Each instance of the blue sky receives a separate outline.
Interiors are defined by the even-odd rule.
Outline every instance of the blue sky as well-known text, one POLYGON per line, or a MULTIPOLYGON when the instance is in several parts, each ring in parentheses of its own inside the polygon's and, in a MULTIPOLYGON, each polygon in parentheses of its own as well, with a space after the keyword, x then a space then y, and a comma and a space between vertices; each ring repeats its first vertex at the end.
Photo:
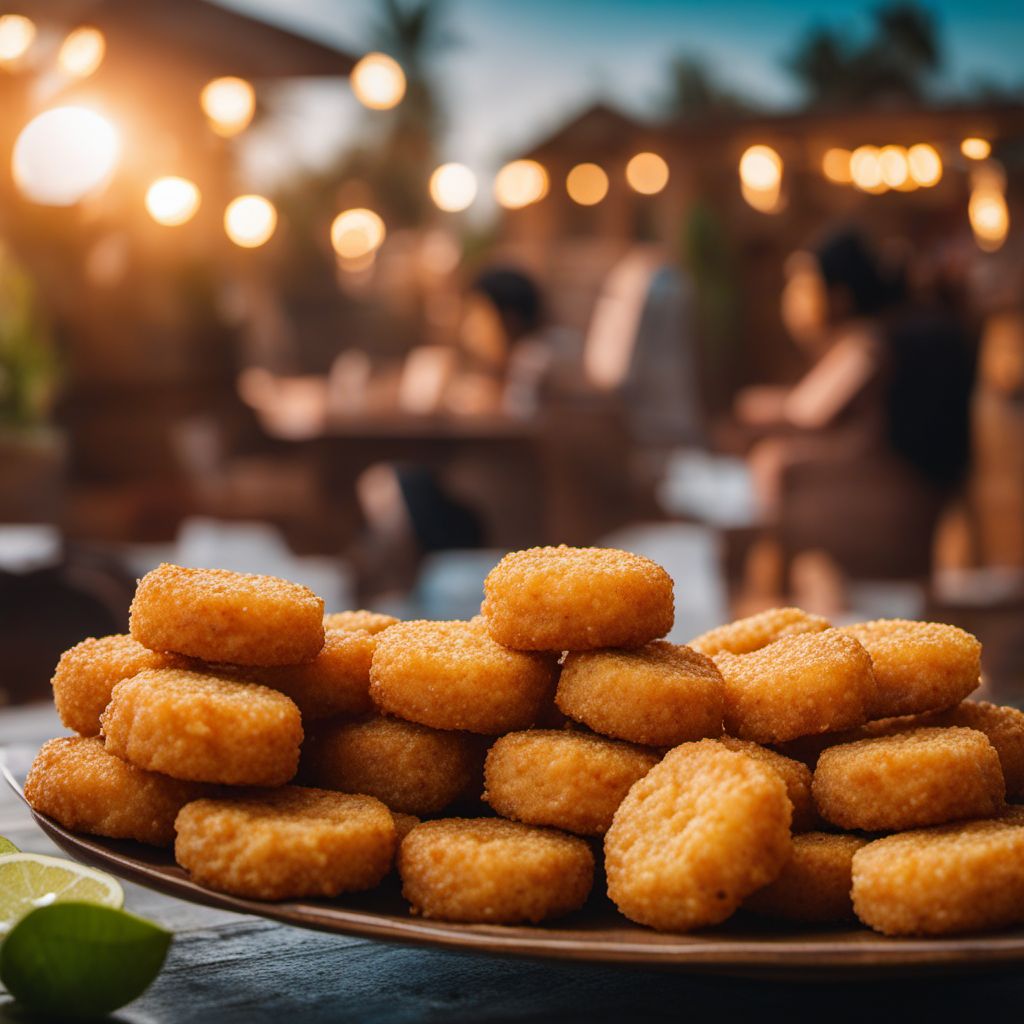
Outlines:
MULTIPOLYGON (((798 98, 782 62, 797 40, 815 24, 826 23, 853 37, 868 32, 871 11, 881 0, 788 0, 784 4, 757 0, 448 0, 451 29, 460 41, 438 62, 450 117, 442 154, 486 174, 562 121, 571 112, 599 96, 640 114, 650 112, 665 87, 665 68, 674 54, 699 56, 723 80, 769 104, 785 107, 798 98)), ((273 100, 273 114, 250 141, 247 164, 254 185, 270 185, 298 163, 317 164, 346 144, 364 115, 341 81, 288 86, 273 100)), ((953 92, 981 76, 1005 84, 1024 84, 1024 5, 1018 0, 925 0, 938 23, 947 65, 937 87, 953 92)), ((360 52, 366 48, 374 18, 373 0, 222 0, 225 4, 360 52)))

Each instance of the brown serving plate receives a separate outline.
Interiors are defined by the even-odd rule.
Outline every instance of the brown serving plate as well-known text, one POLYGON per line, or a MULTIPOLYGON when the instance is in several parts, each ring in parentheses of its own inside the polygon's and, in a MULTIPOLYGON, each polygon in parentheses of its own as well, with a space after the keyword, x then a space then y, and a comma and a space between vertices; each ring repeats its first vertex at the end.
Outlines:
MULTIPOLYGON (((42 830, 71 857, 129 881, 184 900, 226 910, 256 915, 294 926, 375 939, 491 954, 638 965, 694 972, 783 979, 925 974, 1004 969, 1024 962, 1024 928, 983 935, 933 939, 890 939, 860 927, 785 927, 740 914, 724 925, 692 934, 663 934, 632 924, 619 915, 601 891, 600 882, 586 908, 549 926, 498 926, 453 924, 410 917, 394 877, 372 892, 333 900, 315 899, 264 903, 225 895, 196 884, 174 862, 170 852, 128 841, 73 834, 46 816, 31 811, 42 830)), ((1 769, 10 786, 24 799, 18 780, 5 768, 1 769)))

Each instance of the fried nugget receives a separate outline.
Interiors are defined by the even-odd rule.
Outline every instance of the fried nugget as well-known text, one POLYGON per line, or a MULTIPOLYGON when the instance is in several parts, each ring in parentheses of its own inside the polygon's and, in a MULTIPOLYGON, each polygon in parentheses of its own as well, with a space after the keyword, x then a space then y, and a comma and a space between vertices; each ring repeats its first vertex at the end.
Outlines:
POLYGON ((561 711, 597 732, 620 739, 655 746, 669 746, 722 733, 724 686, 721 675, 711 659, 689 648, 664 641, 655 641, 634 649, 571 652, 566 657, 557 686, 556 702, 561 711))
POLYGON ((312 785, 328 789, 375 796, 393 810, 422 816, 435 814, 472 790, 474 796, 479 796, 483 751, 479 738, 463 732, 438 730, 398 719, 375 716, 358 722, 326 722, 314 727, 304 746, 301 764, 301 777, 312 785))
POLYGON ((270 688, 189 670, 157 669, 143 671, 115 686, 111 701, 101 719, 107 751, 139 767, 185 780, 238 785, 275 786, 288 782, 296 773, 303 734, 299 710, 288 697, 270 688))
POLYGON ((371 667, 371 698, 385 712, 434 728, 495 735, 532 725, 544 704, 550 699, 556 671, 554 659, 543 655, 509 650, 492 640, 484 630, 467 622, 414 621, 397 623, 379 635, 371 667))
POLYGON ((174 819, 184 805, 205 795, 207 787, 141 769, 122 760, 107 751, 99 737, 75 737, 54 738, 43 745, 36 756, 24 785, 25 798, 33 809, 52 818, 72 831, 132 840, 157 846, 168 846, 174 841, 174 819))
POLYGON ((127 635, 113 635, 99 638, 87 638, 62 654, 51 681, 56 707, 63 725, 83 736, 94 736, 100 733, 100 716, 109 702, 112 689, 119 682, 145 669, 172 667, 184 659, 150 650, 127 635))
POLYGON ((855 835, 808 832, 793 837, 791 854, 778 878, 746 899, 744 909, 770 917, 802 922, 837 923, 851 920, 855 918, 851 897, 853 858, 857 851, 869 843, 867 838, 855 835))
POLYGON ((786 637, 748 654, 720 653, 713 658, 724 679, 726 733, 760 743, 777 743, 808 735, 852 728, 866 721, 874 707, 877 693, 869 655, 855 639, 835 630, 786 637))
POLYGON ((842 632, 857 639, 871 655, 878 691, 872 719, 904 715, 953 707, 979 686, 981 645, 973 635, 952 625, 896 619, 883 619, 842 627, 842 632))
POLYGON ((728 749, 745 754, 766 765, 778 774, 784 783, 793 809, 791 828, 794 833, 808 832, 818 827, 820 823, 811 792, 812 772, 805 764, 750 741, 724 736, 718 741, 728 749))
POLYGON ((313 660, 324 644, 323 601, 305 586, 273 577, 211 569, 191 569, 164 563, 146 575, 139 583, 130 611, 130 630, 132 637, 151 650, 176 652, 210 662, 264 666, 287 665, 313 660))
POLYGON ((718 923, 728 918, 751 893, 777 878, 790 854, 790 826, 792 807, 779 774, 748 755, 729 750, 714 739, 678 746, 634 785, 616 812, 604 842, 608 895, 628 919, 665 931, 685 931, 718 923))
POLYGON ((584 904, 593 884, 594 857, 585 840, 552 830, 500 819, 451 819, 424 822, 408 833, 399 850, 398 865, 404 896, 411 904, 411 912, 427 918, 470 923, 511 924, 527 921, 534 923, 574 911, 584 904))
POLYGON ((391 813, 379 800, 366 796, 291 786, 243 794, 234 799, 200 800, 187 804, 176 817, 175 860, 200 884, 231 895, 263 900, 336 896, 342 893, 374 888, 390 870, 396 846, 396 826, 391 813))
POLYGON ((661 759, 657 752, 577 731, 535 729, 508 734, 497 741, 488 752, 485 764, 485 790, 483 798, 502 816, 535 825, 553 826, 578 834, 600 836, 607 831, 615 811, 632 785, 661 759))
POLYGON ((1019 816, 998 818, 905 832, 876 840, 859 850, 853 858, 852 895, 854 908, 862 923, 886 935, 944 935, 994 929, 1024 923, 1024 827, 1019 816))
POLYGON ((400 812, 392 811, 392 818, 395 826, 397 843, 400 844, 408 833, 415 827, 421 823, 421 819, 417 816, 400 812))
POLYGON ((834 746, 823 752, 815 769, 812 790, 819 813, 824 819, 842 828, 869 831, 896 831, 943 823, 962 818, 982 818, 1000 813, 1004 805, 1004 783, 998 755, 984 733, 962 728, 925 728, 834 746))
POLYGON ((360 630, 364 630, 371 634, 377 634, 399 621, 396 617, 388 614, 361 609, 326 614, 323 618, 324 630, 343 630, 351 632, 360 630))
POLYGON ((674 621, 673 582, 664 569, 644 557, 614 549, 559 547, 542 547, 507 554, 485 579, 485 599, 481 608, 490 635, 500 644, 514 649, 559 651, 638 646, 669 633, 674 621))
POLYGON ((709 656, 725 651, 736 655, 750 653, 787 636, 820 632, 831 627, 825 618, 791 607, 770 609, 713 629, 690 641, 688 646, 709 656))
POLYGON ((323 647, 313 660, 299 665, 252 669, 245 673, 246 678, 280 691, 290 697, 299 708, 304 721, 314 721, 340 715, 360 715, 373 710, 373 704, 369 694, 371 664, 377 640, 376 636, 365 630, 352 631, 328 628, 323 647))

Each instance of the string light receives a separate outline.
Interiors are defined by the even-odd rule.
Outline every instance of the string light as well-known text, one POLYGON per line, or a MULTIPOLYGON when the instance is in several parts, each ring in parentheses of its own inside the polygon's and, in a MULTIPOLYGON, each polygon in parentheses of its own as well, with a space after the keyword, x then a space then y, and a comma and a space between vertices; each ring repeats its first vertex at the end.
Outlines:
POLYGON ((12 65, 19 61, 29 50, 36 36, 36 27, 33 21, 25 16, 14 14, 0 15, 0 66, 12 65))
POLYGON ((58 65, 66 74, 78 78, 86 78, 93 74, 102 64, 106 50, 106 41, 102 32, 94 27, 82 26, 69 33, 62 44, 58 54, 58 65))
POLYGON ((258 195, 251 194, 237 197, 228 204, 224 216, 224 225, 226 233, 233 243, 244 248, 256 248, 266 243, 273 236, 277 223, 277 212, 273 204, 266 198, 258 195))
POLYGON ((386 54, 375 52, 364 55, 357 63, 351 73, 350 79, 353 92, 360 103, 368 108, 376 110, 386 110, 395 107, 404 97, 406 89, 406 79, 403 69, 394 59, 386 54))
POLYGON ((567 175, 566 186, 569 197, 578 204, 586 206, 595 205, 603 200, 608 191, 609 185, 607 173, 598 165, 593 163, 582 163, 573 167, 567 175))
POLYGON ((175 226, 183 224, 192 219, 198 210, 201 200, 200 190, 195 183, 185 178, 174 176, 166 176, 155 180, 146 192, 145 205, 150 215, 157 223, 167 226, 175 226))
POLYGON ((968 205, 968 215, 976 242, 981 249, 988 252, 997 251, 1005 242, 1009 227, 1009 214, 1004 196, 997 188, 979 187, 972 191, 968 205))
POLYGON ((822 158, 822 169, 825 176, 829 181, 838 184, 848 184, 852 182, 852 177, 850 168, 851 152, 846 149, 836 147, 828 149, 822 158))
POLYGON ((909 174, 916 184, 922 187, 933 187, 941 180, 943 169, 941 158, 934 147, 925 143, 920 143, 910 147, 907 155, 909 174))
POLYGON ((907 154, 903 147, 895 145, 888 145, 879 150, 878 161, 882 181, 889 189, 901 189, 909 181, 909 172, 907 154))
POLYGON ((963 155, 969 159, 976 160, 983 160, 988 158, 991 153, 991 143, 986 139, 979 137, 967 137, 962 140, 960 144, 960 150, 963 155))
POLYGON ((649 195, 657 194, 665 188, 669 179, 669 168, 667 162, 658 154, 651 152, 641 152, 633 156, 626 165, 626 179, 631 188, 640 194, 649 195))
POLYGON ((448 212, 457 212, 465 209, 471 205, 477 194, 477 184, 476 177, 471 169, 460 163, 447 163, 438 167, 430 177, 429 189, 432 200, 439 209, 448 212))
POLYGON ((781 158, 775 150, 765 145, 754 145, 745 150, 739 161, 739 175, 741 183, 741 193, 745 201, 753 208, 763 213, 769 214, 778 212, 781 208, 781 185, 783 166, 781 158))
POLYGON ((494 184, 494 195, 499 204, 508 209, 521 209, 546 197, 549 186, 548 174, 545 168, 534 160, 522 159, 506 164, 497 174, 494 184))
POLYGON ((213 79, 205 85, 200 94, 200 104, 214 132, 223 137, 230 137, 238 134, 248 127, 255 113, 255 93, 252 85, 244 79, 230 76, 213 79))
POLYGON ((344 211, 336 216, 332 223, 330 233, 332 246, 339 257, 345 260, 358 260, 369 256, 379 248, 385 239, 386 231, 384 222, 376 212, 365 208, 356 208, 344 211))

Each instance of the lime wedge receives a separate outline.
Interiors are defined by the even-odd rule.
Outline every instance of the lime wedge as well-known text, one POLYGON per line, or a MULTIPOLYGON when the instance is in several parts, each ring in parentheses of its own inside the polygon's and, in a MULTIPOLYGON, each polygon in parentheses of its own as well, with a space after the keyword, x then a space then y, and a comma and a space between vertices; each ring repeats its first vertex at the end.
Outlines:
POLYGON ((18 848, 9 840, 2 836, 0 836, 0 855, 4 855, 19 852, 18 848))
POLYGON ((78 863, 44 855, 18 852, 0 856, 0 934, 8 932, 21 918, 32 910, 59 902, 75 901, 96 904, 117 909, 123 905, 124 893, 118 882, 110 876, 78 863))

